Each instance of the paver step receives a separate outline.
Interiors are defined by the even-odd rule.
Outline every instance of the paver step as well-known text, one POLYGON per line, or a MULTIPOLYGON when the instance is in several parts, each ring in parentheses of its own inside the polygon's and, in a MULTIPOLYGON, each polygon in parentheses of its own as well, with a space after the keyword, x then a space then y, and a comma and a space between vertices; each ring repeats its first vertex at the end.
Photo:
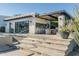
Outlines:
POLYGON ((45 37, 46 38, 38 38, 32 37, 34 38, 30 37, 32 38, 29 37, 25 38, 21 41, 21 44, 24 44, 20 46, 24 49, 27 49, 35 53, 31 56, 37 55, 41 55, 39 56, 43 55, 54 56, 61 56, 66 55, 72 50, 72 49, 71 45, 72 47, 71 43, 73 43, 74 44, 71 39, 67 40, 69 39, 50 39, 49 37, 49 39, 45 37), (71 50, 69 50, 70 48, 71 50))
POLYGON ((45 40, 32 38, 26 38, 23 40, 26 40, 34 42, 41 42, 45 43, 43 42, 50 44, 54 44, 65 45, 69 45, 70 43, 70 41, 64 41, 52 39, 53 40, 45 40))
POLYGON ((38 41, 28 40, 22 40, 21 43, 26 43, 31 44, 29 43, 33 44, 40 43, 38 41))
POLYGON ((45 39, 48 40, 46 39, 51 40, 52 39, 64 41, 71 41, 71 39, 63 39, 59 37, 56 35, 32 35, 28 36, 28 38, 32 38, 41 39, 45 39))
POLYGON ((20 44, 19 46, 24 49, 27 49, 36 48, 36 46, 32 44, 20 44))
POLYGON ((26 56, 30 56, 34 54, 32 51, 28 50, 20 50, 20 53, 22 53, 22 55, 26 56))
POLYGON ((27 40, 23 42, 25 42, 26 43, 22 43, 20 46, 24 48, 27 47, 26 49, 29 48, 27 49, 37 47, 39 46, 42 46, 48 48, 60 50, 65 51, 69 48, 68 47, 63 45, 54 44, 42 43, 38 43, 30 42, 29 44, 27 40))
POLYGON ((29 50, 37 52, 39 53, 48 55, 53 56, 60 56, 65 55, 65 52, 56 50, 51 49, 43 47, 37 47, 39 48, 34 48, 29 50))
POLYGON ((38 53, 40 52, 36 52, 29 49, 24 49, 20 50, 21 53, 28 56, 47 56, 49 55, 38 53))
POLYGON ((42 43, 43 44, 38 44, 38 46, 41 46, 47 48, 54 49, 58 50, 66 52, 65 51, 69 48, 66 46, 58 45, 54 44, 50 44, 42 43))
POLYGON ((31 56, 49 56, 45 54, 41 54, 36 52, 37 53, 33 53, 35 54, 31 56))

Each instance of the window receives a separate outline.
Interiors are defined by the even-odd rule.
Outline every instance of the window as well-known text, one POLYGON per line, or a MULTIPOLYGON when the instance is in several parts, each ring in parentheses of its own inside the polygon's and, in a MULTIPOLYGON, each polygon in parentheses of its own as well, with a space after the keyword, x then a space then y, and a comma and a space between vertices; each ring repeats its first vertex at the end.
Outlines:
POLYGON ((36 33, 39 34, 44 34, 45 32, 46 27, 47 29, 47 24, 36 23, 36 33))
POLYGON ((28 33, 29 31, 29 25, 28 21, 23 21, 19 22, 15 22, 15 32, 18 33, 28 33))

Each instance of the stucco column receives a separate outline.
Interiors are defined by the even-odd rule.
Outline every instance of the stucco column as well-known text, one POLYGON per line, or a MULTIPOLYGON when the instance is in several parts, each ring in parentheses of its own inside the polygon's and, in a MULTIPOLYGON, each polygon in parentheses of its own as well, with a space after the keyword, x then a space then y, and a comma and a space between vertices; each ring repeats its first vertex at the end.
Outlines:
POLYGON ((15 22, 12 23, 13 33, 15 33, 15 22))
POLYGON ((51 28, 51 24, 49 20, 48 22, 49 26, 49 30, 51 28))
POLYGON ((35 22, 33 18, 31 22, 29 22, 29 32, 30 34, 34 34, 35 32, 35 22))
POLYGON ((51 34, 51 23, 52 22, 48 21, 48 28, 46 30, 46 34, 51 34))
POLYGON ((60 15, 59 17, 58 15, 58 32, 60 32, 60 30, 64 27, 65 23, 65 16, 64 15, 60 15))
POLYGON ((6 23, 5 30, 6 28, 5 32, 8 33, 9 33, 9 23, 7 21, 6 23))
POLYGON ((36 23, 35 25, 36 20, 34 12, 32 15, 33 19, 32 17, 31 21, 29 21, 29 33, 31 34, 35 34, 35 29, 36 23))

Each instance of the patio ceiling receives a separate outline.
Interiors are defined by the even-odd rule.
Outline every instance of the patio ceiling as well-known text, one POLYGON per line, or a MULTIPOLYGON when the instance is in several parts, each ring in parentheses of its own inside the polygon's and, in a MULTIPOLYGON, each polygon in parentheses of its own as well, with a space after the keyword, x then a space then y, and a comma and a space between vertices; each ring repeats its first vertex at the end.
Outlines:
POLYGON ((37 17, 44 19, 52 21, 57 20, 58 20, 58 16, 63 15, 64 15, 68 18, 71 19, 72 18, 66 11, 62 10, 61 11, 57 11, 48 13, 46 14, 40 15, 37 17))
POLYGON ((50 15, 40 15, 42 16, 37 16, 40 18, 52 21, 53 20, 57 20, 58 18, 54 16, 50 15))

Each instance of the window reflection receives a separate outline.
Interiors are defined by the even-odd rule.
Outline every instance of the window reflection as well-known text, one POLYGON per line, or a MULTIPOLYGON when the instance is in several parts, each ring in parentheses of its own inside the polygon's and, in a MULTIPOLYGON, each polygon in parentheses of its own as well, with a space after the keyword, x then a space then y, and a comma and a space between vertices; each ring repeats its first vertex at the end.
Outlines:
POLYGON ((29 21, 22 21, 20 22, 15 22, 15 32, 18 33, 28 33, 29 31, 29 21))

